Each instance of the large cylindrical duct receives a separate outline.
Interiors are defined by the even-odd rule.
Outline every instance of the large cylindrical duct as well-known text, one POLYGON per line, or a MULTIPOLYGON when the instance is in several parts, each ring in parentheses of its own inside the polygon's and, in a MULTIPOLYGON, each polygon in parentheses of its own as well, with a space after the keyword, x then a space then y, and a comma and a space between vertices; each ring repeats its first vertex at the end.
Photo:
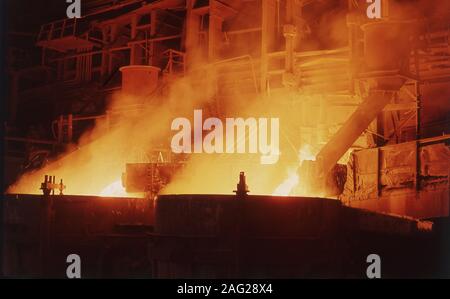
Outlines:
POLYGON ((406 22, 398 21, 383 21, 369 22, 361 27, 364 32, 364 60, 367 71, 383 71, 381 72, 393 71, 402 69, 403 63, 408 56, 410 47, 410 28, 406 22))
POLYGON ((139 99, 148 98, 152 96, 156 89, 158 85, 158 80, 159 74, 161 70, 157 67, 140 65, 124 66, 120 70, 122 73, 122 91, 123 95, 130 98, 139 99))
POLYGON ((388 103, 390 102, 394 94, 392 91, 379 91, 377 92, 372 92, 370 96, 361 104, 345 123, 331 139, 321 150, 315 159, 319 165, 322 174, 328 173, 371 123, 388 103))
POLYGON ((364 56, 365 68, 365 73, 360 75, 361 79, 369 83, 370 89, 369 94, 356 110, 345 123, 334 135, 321 150, 316 158, 315 173, 320 177, 325 178, 339 160, 367 128, 370 124, 391 100, 397 91, 402 87, 406 80, 402 73, 404 63, 409 57, 411 45, 409 41, 411 36, 408 23, 399 21, 387 21, 383 20, 373 22, 363 25, 365 50, 364 56))

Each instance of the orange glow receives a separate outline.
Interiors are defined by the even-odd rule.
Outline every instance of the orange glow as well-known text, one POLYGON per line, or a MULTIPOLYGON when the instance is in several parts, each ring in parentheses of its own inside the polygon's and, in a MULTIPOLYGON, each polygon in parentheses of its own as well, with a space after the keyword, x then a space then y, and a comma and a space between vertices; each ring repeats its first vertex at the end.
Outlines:
POLYGON ((294 188, 294 187, 298 185, 299 181, 299 176, 297 172, 298 171, 290 171, 289 177, 281 184, 275 190, 272 195, 277 196, 289 196, 294 188))
MULTIPOLYGON (((99 123, 94 131, 85 134, 77 148, 39 170, 22 176, 18 182, 9 188, 8 193, 41 194, 39 187, 45 175, 55 175, 57 180, 62 179, 67 187, 64 194, 101 196, 132 197, 140 196, 143 194, 127 194, 118 179, 124 171, 127 163, 146 163, 150 162, 146 153, 152 149, 152 145, 158 143, 162 140, 170 140, 170 121, 176 116, 181 116, 164 106, 159 108, 151 107, 147 108, 144 113, 121 119, 117 128, 107 132, 102 128, 105 124, 99 123)), ((274 165, 260 165, 260 155, 246 154, 194 154, 190 156, 187 164, 181 172, 176 174, 172 181, 162 192, 166 194, 186 193, 203 194, 230 194, 235 187, 240 172, 244 171, 247 176, 247 181, 251 194, 298 195, 296 190, 300 180, 297 171, 302 161, 315 158, 311 146, 302 146, 298 154, 292 153, 292 147, 281 144, 280 162, 274 165), (287 169, 289 176, 285 178, 287 169)), ((249 107, 247 112, 237 114, 243 117, 248 115, 253 117, 268 116, 260 110, 267 110, 267 105, 255 104, 249 107)), ((289 113, 291 109, 280 109, 274 100, 273 110, 282 121, 291 117, 289 113)), ((190 105, 186 110, 186 115, 193 114, 190 105)), ((295 136, 293 132, 289 138, 294 140, 295 136)), ((233 116, 237 113, 232 111, 233 116)))
MULTIPOLYGON (((124 197, 124 191, 117 180, 125 170, 126 163, 150 163, 147 154, 156 147, 170 150, 171 122, 181 116, 190 119, 195 109, 205 109, 205 117, 230 118, 279 118, 282 133, 280 137, 280 159, 276 165, 260 165, 260 155, 242 154, 226 154, 222 155, 196 154, 191 155, 185 166, 162 192, 166 193, 231 194, 235 188, 240 172, 245 172, 251 194, 273 194, 295 195, 301 178, 297 174, 301 161, 313 158, 311 149, 304 145, 313 145, 315 149, 329 137, 329 127, 345 121, 350 112, 345 108, 333 109, 331 114, 327 109, 327 105, 331 106, 325 97, 317 94, 316 89, 304 89, 294 94, 290 88, 281 88, 282 78, 275 78, 269 93, 259 89, 257 55, 248 53, 260 52, 261 46, 260 34, 251 34, 241 38, 226 35, 230 41, 224 51, 216 51, 218 63, 213 63, 204 55, 201 47, 191 47, 189 55, 189 72, 183 77, 164 76, 164 82, 158 81, 158 76, 141 77, 131 71, 137 67, 125 68, 123 76, 122 92, 114 95, 108 110, 114 112, 115 129, 105 129, 109 125, 100 121, 92 132, 87 132, 82 138, 75 151, 66 153, 63 157, 32 173, 25 174, 7 192, 12 193, 41 194, 39 188, 45 174, 55 176, 58 180, 63 178, 67 194, 111 196, 117 194, 124 197), (242 66, 252 71, 250 75, 241 71, 242 66), (221 58, 219 52, 228 52, 221 58), (157 86, 157 92, 149 92, 157 86), (133 93, 126 93, 128 88, 133 93), (130 109, 131 105, 138 109, 130 109)), ((317 41, 309 41, 306 50, 323 50, 321 40, 331 40, 327 45, 330 49, 343 46, 348 36, 344 11, 340 15, 328 14, 320 17, 317 24, 330 29, 317 31, 317 41)), ((327 68, 327 60, 315 60, 314 55, 297 62, 295 72, 307 69, 305 81, 313 83, 317 82, 331 89, 341 87, 332 75, 324 77, 316 71, 327 68)), ((246 15, 245 20, 253 28, 260 20, 246 15)), ((279 65, 278 53, 268 65, 279 65)), ((279 45, 272 45, 268 51, 275 51, 279 45)), ((338 56, 337 61, 341 61, 339 51, 338 56)), ((339 69, 332 72, 343 72, 339 69)))
POLYGON ((304 145, 299 151, 298 158, 299 160, 294 167, 290 169, 289 172, 288 178, 279 185, 275 190, 272 195, 277 196, 302 195, 306 196, 308 194, 304 194, 301 184, 299 185, 300 181, 300 177, 298 171, 303 161, 308 160, 315 161, 315 156, 312 149, 310 145, 304 145), (301 188, 295 188, 299 186, 301 188))
MULTIPOLYGON (((140 99, 136 99, 123 93, 115 94, 108 108, 109 111, 117 112, 114 120, 115 128, 105 129, 109 125, 104 121, 99 121, 94 130, 85 134, 76 146, 76 150, 68 152, 59 159, 34 172, 23 175, 14 185, 9 188, 8 193, 41 194, 39 187, 45 175, 56 176, 57 180, 62 179, 67 187, 65 194, 113 196, 126 196, 117 180, 125 170, 126 163, 149 163, 148 153, 156 147, 170 149, 171 123, 175 118, 184 117, 190 119, 195 109, 208 108, 209 116, 238 118, 279 118, 282 135, 280 139, 280 159, 276 165, 260 165, 260 155, 242 154, 226 154, 222 155, 196 154, 191 155, 182 171, 175 176, 162 193, 231 194, 235 188, 240 171, 245 171, 251 194, 273 194, 296 195, 298 183, 302 181, 298 176, 297 171, 301 161, 313 158, 311 149, 303 145, 317 144, 328 137, 328 129, 299 131, 300 127, 315 128, 318 122, 326 124, 327 110, 316 105, 325 101, 314 93, 293 95, 289 90, 276 89, 271 92, 270 97, 262 93, 240 92, 239 87, 232 87, 218 106, 215 102, 217 98, 218 73, 221 80, 239 81, 232 72, 220 72, 220 69, 207 69, 170 81, 162 95, 140 99), (139 108, 133 110, 129 109, 131 105, 139 108), (299 159, 297 150, 302 147, 299 159), (287 169, 289 174, 286 179, 287 169)), ((237 42, 233 46, 245 49, 253 42, 245 39, 242 44, 237 42)), ((137 90, 147 96, 149 86, 143 86, 137 90)), ((248 58, 232 62, 248 64, 248 58)), ((342 122, 345 117, 341 119, 331 119, 330 123, 342 122)), ((204 61, 195 61, 196 66, 204 66, 204 61)), ((331 86, 335 83, 330 80, 327 84, 331 86)), ((343 111, 342 115, 347 115, 349 111, 343 111)))
POLYGON ((128 194, 122 184, 121 180, 118 180, 109 185, 101 191, 99 195, 103 197, 133 197, 128 194))

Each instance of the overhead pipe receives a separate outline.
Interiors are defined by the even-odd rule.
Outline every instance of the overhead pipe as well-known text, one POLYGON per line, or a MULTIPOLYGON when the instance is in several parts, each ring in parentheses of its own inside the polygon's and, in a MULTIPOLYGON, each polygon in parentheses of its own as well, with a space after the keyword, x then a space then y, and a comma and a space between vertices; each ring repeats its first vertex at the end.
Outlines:
POLYGON ((370 22, 362 26, 364 33, 364 52, 365 72, 361 78, 371 85, 370 87, 369 94, 356 110, 344 124, 321 150, 316 157, 316 166, 315 174, 321 178, 325 179, 341 158, 367 128, 370 124, 378 115, 390 102, 406 81, 407 77, 400 75, 405 64, 403 63, 410 53, 409 32, 407 27, 408 23, 399 21, 383 21, 370 22))

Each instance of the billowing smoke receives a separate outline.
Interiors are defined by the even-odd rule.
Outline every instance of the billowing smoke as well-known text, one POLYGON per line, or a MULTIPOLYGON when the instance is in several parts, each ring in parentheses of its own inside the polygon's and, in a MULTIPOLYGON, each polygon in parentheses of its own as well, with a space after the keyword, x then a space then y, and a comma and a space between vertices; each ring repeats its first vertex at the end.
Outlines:
MULTIPOLYGON (((254 194, 287 194, 299 180, 297 170, 302 160, 312 160, 325 140, 304 140, 298 128, 303 124, 321 122, 325 125, 329 122, 327 118, 335 120, 336 116, 312 112, 322 98, 306 91, 294 97, 291 90, 272 91, 270 96, 258 96, 240 88, 242 82, 235 82, 237 87, 228 87, 227 96, 222 98, 217 96, 217 89, 223 81, 237 81, 233 73, 225 74, 215 68, 201 70, 205 53, 199 51, 193 57, 200 58, 189 65, 198 71, 170 83, 166 92, 150 100, 137 111, 128 113, 119 119, 114 129, 106 132, 104 120, 99 121, 95 129, 85 134, 75 149, 40 170, 23 175, 18 182, 9 188, 9 193, 40 193, 39 188, 45 174, 64 179, 69 194, 98 195, 106 188, 116 186, 127 163, 149 162, 148 152, 155 148, 170 148, 171 137, 176 133, 169 129, 174 118, 185 117, 192 120, 194 109, 202 109, 205 117, 215 116, 223 120, 228 118, 280 118, 280 157, 278 163, 271 165, 262 165, 258 154, 192 154, 186 166, 162 192, 169 193, 231 193, 237 183, 240 172, 245 170, 250 191, 254 194), (279 190, 280 184, 290 190, 279 190)), ((303 41, 298 43, 298 50, 313 50, 338 48, 347 45, 348 34, 345 22, 347 0, 341 5, 334 5, 330 13, 323 14, 311 8, 304 13, 309 25, 304 27, 303 41)), ((436 13, 441 9, 446 10, 450 9, 450 1, 439 1, 439 5, 425 1, 393 1, 391 13, 407 18, 418 18, 436 13)), ((246 38, 224 34, 222 46, 216 52, 237 55, 249 53, 257 55, 260 50, 260 33, 250 31, 246 38)), ((240 19, 246 21, 234 25, 251 27, 259 22, 259 10, 243 12, 240 19)), ((335 78, 337 74, 330 73, 325 76, 309 78, 312 83, 319 82, 322 87, 337 85, 335 78)), ((110 110, 118 109, 124 101, 131 102, 121 93, 115 95, 110 110)), ((256 67, 251 55, 243 57, 248 71, 256 67)), ((278 28, 280 37, 274 50, 283 48, 282 29, 278 28)), ((255 81, 246 83, 248 87, 258 89, 259 81, 254 77, 255 81)), ((334 1, 318 1, 320 6, 334 1)), ((235 28, 229 24, 229 30, 235 28)))
MULTIPOLYGON (((69 194, 92 195, 97 195, 112 183, 120 180, 122 172, 124 172, 126 163, 149 162, 148 151, 163 144, 167 146, 170 135, 170 124, 173 118, 181 113, 191 111, 196 106, 200 106, 211 96, 206 93, 197 95, 189 82, 190 78, 184 78, 175 83, 164 98, 155 98, 149 104, 141 106, 136 110, 131 110, 115 120, 115 124, 110 131, 106 130, 106 120, 100 119, 93 130, 84 134, 77 145, 72 147, 71 151, 39 170, 23 175, 7 192, 12 193, 23 193, 38 194, 40 185, 45 175, 54 175, 58 179, 63 179, 67 187, 65 192, 69 194)), ((127 104, 140 103, 141 99, 130 98, 118 92, 114 97, 109 111, 116 111, 126 100, 127 104)))

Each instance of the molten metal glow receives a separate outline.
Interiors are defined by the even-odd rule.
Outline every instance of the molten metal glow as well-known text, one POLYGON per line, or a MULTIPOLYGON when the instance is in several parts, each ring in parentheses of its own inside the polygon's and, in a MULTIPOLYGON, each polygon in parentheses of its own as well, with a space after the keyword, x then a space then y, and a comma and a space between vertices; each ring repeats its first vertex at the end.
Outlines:
POLYGON ((99 196, 104 197, 113 197, 128 198, 132 198, 145 197, 145 193, 128 193, 125 188, 122 184, 122 182, 119 178, 119 180, 113 182, 103 189, 99 194, 99 196))
POLYGON ((119 180, 112 183, 105 188, 100 192, 100 196, 105 197, 127 197, 129 196, 125 189, 122 185, 121 180, 119 180))
MULTIPOLYGON (((298 173, 299 167, 300 169, 302 163, 306 160, 310 160, 315 161, 315 156, 313 153, 313 149, 308 145, 304 145, 299 151, 298 158, 299 160, 293 168, 289 170, 289 174, 287 179, 280 184, 275 190, 272 195, 277 196, 286 196, 293 195, 294 190, 298 186, 300 182, 300 178, 298 173)), ((298 190, 295 195, 307 195, 302 193, 301 186, 298 190)))
POLYGON ((298 171, 291 171, 289 176, 283 183, 279 185, 273 193, 272 195, 277 196, 289 196, 294 188, 294 187, 298 185, 299 181, 299 176, 297 172, 298 171))
POLYGON ((303 161, 308 160, 315 161, 317 155, 313 154, 313 150, 311 146, 310 145, 306 145, 299 149, 299 154, 298 159, 299 157, 300 165, 303 161))
MULTIPOLYGON (((283 136, 280 140, 280 155, 278 164, 267 166, 253 161, 260 156, 241 154, 223 155, 193 154, 182 169, 162 192, 176 194, 230 194, 235 187, 239 173, 244 170, 251 194, 305 195, 299 168, 304 160, 314 160, 318 151, 342 123, 346 121, 354 111, 354 95, 347 99, 347 95, 341 94, 344 102, 350 101, 351 105, 337 105, 336 95, 350 87, 351 76, 347 77, 358 65, 350 66, 345 55, 349 44, 349 29, 346 23, 348 11, 344 1, 333 1, 343 3, 329 12, 311 16, 303 20, 315 19, 312 24, 301 24, 302 30, 301 39, 294 43, 295 50, 307 52, 295 59, 295 70, 303 74, 296 92, 276 87, 260 93, 255 87, 256 95, 252 96, 253 85, 248 83, 247 73, 240 70, 244 66, 252 66, 254 81, 260 75, 254 73, 252 60, 248 54, 261 52, 261 34, 227 36, 227 44, 215 44, 218 59, 221 52, 227 52, 224 59, 241 54, 232 63, 224 62, 211 64, 202 58, 203 46, 198 46, 189 56, 191 71, 183 77, 169 76, 158 92, 151 92, 158 81, 145 85, 146 79, 137 75, 123 85, 124 92, 118 92, 108 99, 108 109, 111 113, 107 119, 99 119, 93 131, 86 132, 78 142, 75 150, 66 152, 63 156, 39 170, 25 174, 8 189, 8 193, 41 194, 39 189, 45 175, 56 176, 57 181, 63 179, 66 186, 65 194, 116 196, 128 196, 117 179, 124 172, 126 163, 149 163, 148 153, 156 148, 170 149, 168 142, 173 135, 169 126, 176 118, 188 118, 191 124, 194 110, 208 108, 208 117, 233 118, 278 118, 283 136), (318 58, 315 51, 340 49, 318 58), (127 89, 142 96, 136 98, 126 93, 127 89)), ((410 4, 402 4, 409 1, 391 1, 389 12, 400 19, 419 19, 449 10, 450 1, 430 1, 420 0, 410 4)), ((245 15, 245 26, 255 27, 262 19, 256 14, 245 15)), ((279 34, 272 39, 282 44, 265 45, 268 51, 284 48, 283 35, 279 34)), ((404 45, 400 41, 389 45, 393 54, 403 51, 404 45)), ((366 137, 358 141, 358 147, 367 147, 366 137)), ((386 52, 381 50, 378 58, 384 59, 386 52)), ((277 65, 274 60, 266 60, 267 65, 277 65)), ((279 85, 279 79, 273 79, 274 86, 279 85)), ((254 136, 244 134, 250 142, 254 136)), ((242 20, 237 18, 234 26, 240 24, 242 20)), ((307 9, 313 14, 317 9, 307 9)), ((271 86, 269 79, 266 87, 271 86)))
MULTIPOLYGON (((134 110, 128 110, 115 116, 112 128, 107 120, 100 119, 93 131, 84 134, 74 150, 67 152, 59 159, 34 172, 25 174, 12 186, 8 189, 8 193, 41 194, 39 187, 45 175, 55 175, 57 180, 62 179, 67 187, 64 194, 98 196, 141 196, 136 194, 126 194, 117 178, 121 177, 127 163, 151 163, 148 153, 159 147, 170 149, 168 142, 173 134, 170 129, 173 120, 180 117, 191 117, 195 107, 202 107, 214 97, 216 82, 213 78, 199 82, 195 77, 187 77, 171 83, 169 95, 150 105, 134 110)), ((269 165, 261 165, 259 155, 247 153, 239 154, 192 154, 181 172, 176 175, 161 193, 168 194, 230 194, 235 187, 238 176, 242 170, 246 173, 251 194, 273 194, 298 195, 298 187, 300 179, 296 174, 301 161, 313 158, 313 152, 310 147, 304 147, 298 152, 289 140, 298 140, 297 130, 287 129, 280 140, 280 156, 277 164, 269 165), (293 169, 286 179, 287 169, 293 169)), ((278 118, 287 122, 293 127, 300 127, 302 119, 292 107, 278 104, 287 97, 284 92, 274 95, 269 103, 256 96, 250 99, 238 97, 226 105, 226 116, 249 118, 278 118)), ((130 103, 134 100, 118 92, 110 106, 110 111, 122 111, 124 103, 130 103)), ((244 142, 249 143, 252 137, 244 142)))

